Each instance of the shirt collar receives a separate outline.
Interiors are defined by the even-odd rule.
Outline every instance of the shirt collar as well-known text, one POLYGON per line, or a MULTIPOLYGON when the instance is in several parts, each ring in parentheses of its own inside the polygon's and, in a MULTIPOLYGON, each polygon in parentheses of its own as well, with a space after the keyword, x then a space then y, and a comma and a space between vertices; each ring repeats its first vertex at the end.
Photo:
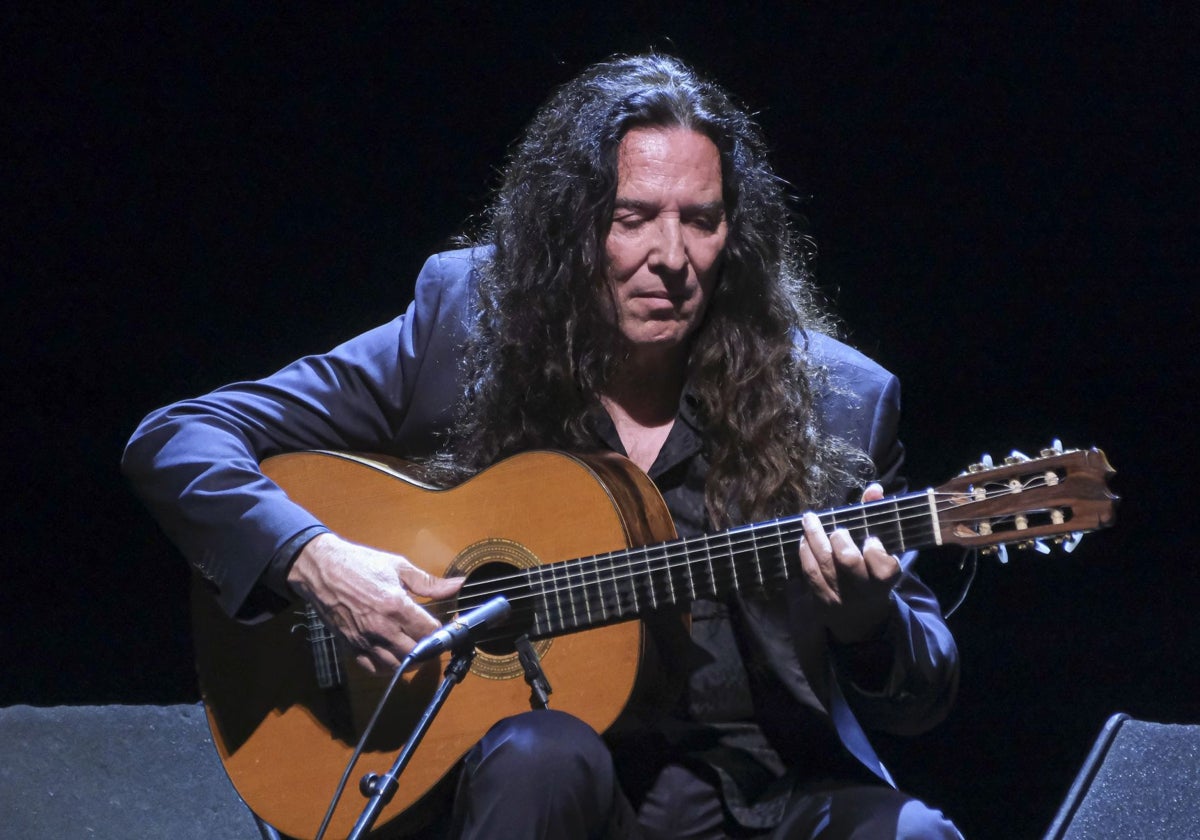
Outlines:
MULTIPOLYGON (((653 479, 701 452, 703 447, 702 426, 698 416, 699 400, 690 384, 685 386, 678 404, 675 422, 649 473, 653 479)), ((592 413, 592 425, 599 443, 611 450, 623 455, 627 454, 611 418, 602 405, 597 404, 592 413)))

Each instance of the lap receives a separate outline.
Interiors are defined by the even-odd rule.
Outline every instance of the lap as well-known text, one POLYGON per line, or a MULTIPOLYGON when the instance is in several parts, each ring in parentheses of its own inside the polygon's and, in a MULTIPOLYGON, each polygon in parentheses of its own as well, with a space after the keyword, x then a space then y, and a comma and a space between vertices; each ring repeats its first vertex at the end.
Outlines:
POLYGON ((776 828, 755 831, 741 827, 731 820, 722 806, 718 789, 703 776, 679 765, 667 765, 642 801, 637 814, 641 840, 732 840, 736 838, 762 838, 766 840, 859 840, 876 840, 883 838, 931 840, 961 838, 959 832, 945 816, 922 801, 881 783, 877 785, 829 781, 803 786, 796 791, 787 803, 781 823, 776 828))
POLYGON ((670 762, 658 769, 650 787, 638 798, 636 812, 622 792, 609 752, 602 739, 587 724, 561 712, 537 710, 500 721, 464 759, 448 837, 526 838, 589 837, 628 840, 728 840, 732 838, 760 838, 772 840, 859 838, 962 838, 948 819, 919 800, 883 784, 825 781, 800 787, 788 801, 781 823, 774 830, 751 831, 729 820, 717 788, 703 774, 670 762))
POLYGON ((918 799, 885 785, 842 784, 828 782, 801 788, 793 795, 781 824, 770 836, 774 840, 795 840, 799 838, 860 840, 874 840, 878 838, 895 838, 899 840, 961 840, 961 835, 952 823, 940 812, 918 799))

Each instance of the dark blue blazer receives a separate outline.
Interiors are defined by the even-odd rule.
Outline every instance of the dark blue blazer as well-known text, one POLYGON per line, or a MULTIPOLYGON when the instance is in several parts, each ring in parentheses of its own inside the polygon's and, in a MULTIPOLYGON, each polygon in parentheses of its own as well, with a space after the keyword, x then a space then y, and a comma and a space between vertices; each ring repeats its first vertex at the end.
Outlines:
MULTIPOLYGON (((321 524, 260 473, 259 461, 278 452, 308 449, 373 451, 415 458, 435 451, 459 393, 459 361, 475 305, 472 263, 481 253, 463 250, 431 256, 419 276, 413 300, 404 314, 321 355, 305 357, 261 380, 233 384, 201 397, 179 402, 149 414, 130 440, 122 463, 124 471, 165 532, 212 587, 227 613, 253 621, 246 607, 272 559, 296 536, 321 524)), ((906 571, 892 597, 892 613, 885 636, 894 654, 891 671, 882 690, 864 691, 847 677, 800 581, 768 598, 742 598, 747 633, 798 701, 827 713, 845 745, 877 775, 891 781, 866 740, 862 727, 907 734, 925 729, 942 719, 952 700, 958 680, 957 650, 934 597, 916 577, 906 571)), ((802 336, 807 351, 829 371, 819 402, 819 425, 869 454, 888 493, 904 490, 899 471, 904 451, 898 442, 899 388, 896 378, 856 351, 825 335, 802 336)))

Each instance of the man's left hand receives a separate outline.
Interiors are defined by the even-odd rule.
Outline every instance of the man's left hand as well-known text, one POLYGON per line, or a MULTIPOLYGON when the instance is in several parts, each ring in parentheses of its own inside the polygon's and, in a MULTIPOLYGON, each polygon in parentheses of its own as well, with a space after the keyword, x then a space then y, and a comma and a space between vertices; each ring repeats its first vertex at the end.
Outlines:
MULTIPOLYGON (((801 564, 822 612, 822 617, 836 641, 847 644, 870 639, 887 618, 890 605, 890 593, 902 574, 898 558, 888 553, 878 538, 869 536, 861 546, 856 545, 847 530, 838 528, 827 534, 816 514, 808 513, 803 516, 804 535, 800 543, 801 564)), ((872 483, 863 493, 862 502, 878 501, 884 497, 880 484, 872 483)))

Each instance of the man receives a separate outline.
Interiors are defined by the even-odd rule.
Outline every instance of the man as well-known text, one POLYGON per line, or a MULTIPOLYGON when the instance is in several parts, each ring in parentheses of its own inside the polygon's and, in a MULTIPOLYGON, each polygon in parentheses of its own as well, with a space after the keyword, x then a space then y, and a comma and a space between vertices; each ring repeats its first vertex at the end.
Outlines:
MULTIPOLYGON (((405 558, 349 543, 291 501, 257 469, 260 459, 280 451, 316 448, 384 452, 424 460, 447 477, 464 477, 510 455, 534 448, 620 451, 658 484, 681 536, 844 502, 872 474, 864 500, 903 489, 895 377, 826 335, 779 186, 754 123, 717 88, 671 57, 651 55, 601 62, 564 86, 543 106, 517 145, 477 247, 430 258, 406 314, 321 356, 305 358, 272 376, 167 407, 147 417, 130 442, 123 465, 141 495, 232 616, 250 620, 301 596, 347 639, 364 668, 388 670, 439 623, 413 599, 451 597, 462 581, 436 579, 405 558)), ((861 728, 917 733, 943 718, 957 686, 957 652, 931 593, 873 537, 858 546, 843 529, 826 532, 808 515, 798 557, 804 575, 779 592, 695 601, 689 638, 676 621, 651 622, 650 644, 685 686, 673 707, 640 711, 603 741, 583 723, 561 712, 533 712, 500 721, 465 759, 447 832, 455 837, 955 837, 958 832, 941 814, 896 791, 861 728)))

